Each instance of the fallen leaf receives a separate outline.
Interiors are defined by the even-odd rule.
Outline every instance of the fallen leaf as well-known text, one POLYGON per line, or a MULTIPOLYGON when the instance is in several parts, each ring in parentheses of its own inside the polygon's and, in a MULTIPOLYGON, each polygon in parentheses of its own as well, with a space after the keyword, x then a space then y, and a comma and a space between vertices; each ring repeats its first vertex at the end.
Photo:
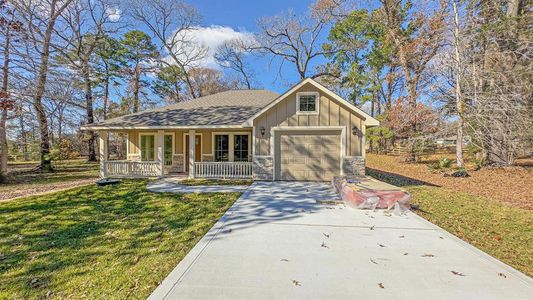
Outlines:
POLYGON ((300 282, 296 280, 292 280, 293 284, 296 286, 301 286, 301 283, 300 282))
POLYGON ((420 256, 422 257, 435 257, 435 255, 427 253, 422 255, 420 256))
POLYGON ((289 260, 287 259, 282 259, 279 261, 289 262, 289 260))
POLYGON ((323 235, 327 238, 331 237, 329 236, 331 235, 323 233, 323 235))
POLYGON ((452 270, 451 273, 458 276, 464 276, 462 277, 467 276, 462 273, 455 271, 452 270))
POLYGON ((499 241, 503 238, 499 235, 495 235, 497 236, 494 236, 494 240, 499 241))
POLYGON ((399 238, 406 238, 404 237, 406 236, 403 235, 399 236, 399 238))
POLYGON ((406 252, 402 255, 408 255, 408 253, 406 252))
POLYGON ((383 284, 384 283, 378 283, 378 286, 383 289, 385 288, 383 284))

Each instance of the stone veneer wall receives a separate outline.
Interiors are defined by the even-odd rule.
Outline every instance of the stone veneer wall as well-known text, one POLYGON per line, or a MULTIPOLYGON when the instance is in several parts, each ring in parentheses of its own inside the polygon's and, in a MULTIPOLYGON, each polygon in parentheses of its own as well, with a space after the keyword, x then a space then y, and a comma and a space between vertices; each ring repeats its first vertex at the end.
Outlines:
POLYGON ((342 163, 344 175, 349 176, 364 176, 365 174, 365 158, 362 156, 348 156, 343 158, 343 163, 342 163))
POLYGON ((273 180, 273 160, 271 156, 254 156, 252 160, 252 165, 253 179, 256 180, 273 180))

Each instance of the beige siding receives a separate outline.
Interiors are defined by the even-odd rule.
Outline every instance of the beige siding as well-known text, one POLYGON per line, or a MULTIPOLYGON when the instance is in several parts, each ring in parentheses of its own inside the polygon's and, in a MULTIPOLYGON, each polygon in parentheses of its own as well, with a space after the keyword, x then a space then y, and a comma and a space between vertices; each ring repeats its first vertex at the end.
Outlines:
POLYGON ((355 126, 361 130, 363 119, 360 115, 351 112, 347 107, 333 99, 332 99, 312 85, 308 83, 263 114, 254 120, 254 125, 257 129, 255 135, 255 155, 270 155, 270 133, 271 128, 280 126, 284 127, 303 126, 342 126, 346 127, 346 152, 342 155, 351 156, 357 156, 362 155, 361 146, 361 137, 352 135, 352 127, 355 126), (296 114, 296 92, 319 92, 320 97, 319 110, 319 115, 300 115, 296 114), (261 137, 260 130, 261 127, 265 127, 265 135, 261 137))
MULTIPOLYGON (((213 133, 221 132, 247 132, 251 134, 252 130, 250 127, 245 129, 230 129, 196 130, 196 134, 201 133, 202 135, 202 155, 212 155, 212 139, 213 133)), ((140 146, 139 133, 149 133, 156 134, 157 130, 152 131, 148 130, 127 130, 128 136, 128 154, 138 154, 141 152, 139 150, 140 146)), ((186 134, 190 131, 186 130, 165 130, 164 133, 175 133, 175 139, 174 141, 175 145, 175 154, 183 154, 184 146, 184 134, 186 134)))

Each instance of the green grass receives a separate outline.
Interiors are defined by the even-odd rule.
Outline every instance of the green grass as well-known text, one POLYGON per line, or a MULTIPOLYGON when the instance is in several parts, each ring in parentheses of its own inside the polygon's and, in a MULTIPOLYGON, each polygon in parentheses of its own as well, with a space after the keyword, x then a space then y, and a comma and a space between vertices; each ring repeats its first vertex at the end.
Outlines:
POLYGON ((238 197, 239 193, 195 194, 160 194, 147 192, 145 180, 125 180, 121 184, 102 187, 93 185, 47 195, 31 197, 0 203, 0 299, 54 298, 121 299, 128 298, 145 299, 232 204, 238 197))
POLYGON ((434 186, 425 185, 418 181, 388 173, 384 173, 367 169, 367 174, 380 180, 403 187, 412 194, 411 204, 419 204, 419 210, 415 211, 419 215, 484 251, 530 276, 533 276, 533 211, 513 207, 506 204, 485 198, 471 195, 434 186))
POLYGON ((231 179, 186 179, 179 182, 180 184, 192 186, 203 185, 251 185, 253 182, 253 180, 231 179))
POLYGON ((99 164, 96 162, 87 162, 83 160, 73 160, 69 161, 54 163, 54 172, 48 172, 34 171, 34 168, 39 164, 27 164, 9 165, 10 172, 7 176, 7 181, 5 185, 0 185, 0 190, 3 186, 5 187, 28 184, 29 185, 47 184, 84 179, 97 178, 98 176, 99 164))

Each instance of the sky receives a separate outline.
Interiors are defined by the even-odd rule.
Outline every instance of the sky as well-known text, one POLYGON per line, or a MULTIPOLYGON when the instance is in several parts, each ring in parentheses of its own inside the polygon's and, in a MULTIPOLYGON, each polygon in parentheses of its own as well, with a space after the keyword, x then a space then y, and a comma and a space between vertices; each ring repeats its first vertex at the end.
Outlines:
MULTIPOLYGON (((309 6, 315 1, 279 0, 269 0, 265 1, 247 0, 197 0, 187 2, 197 8, 202 16, 202 25, 203 29, 199 30, 197 38, 203 41, 213 49, 225 40, 234 37, 240 37, 250 35, 257 31, 257 20, 262 17, 275 15, 291 9, 296 13, 306 13, 309 6)), ((271 62, 271 58, 267 57, 263 58, 250 57, 251 67, 259 87, 269 89, 278 92, 283 92, 291 85, 300 80, 293 67, 287 64, 284 65, 283 72, 283 78, 278 77, 279 60, 271 62)), ((207 59, 206 65, 210 67, 216 67, 212 57, 207 59)))

